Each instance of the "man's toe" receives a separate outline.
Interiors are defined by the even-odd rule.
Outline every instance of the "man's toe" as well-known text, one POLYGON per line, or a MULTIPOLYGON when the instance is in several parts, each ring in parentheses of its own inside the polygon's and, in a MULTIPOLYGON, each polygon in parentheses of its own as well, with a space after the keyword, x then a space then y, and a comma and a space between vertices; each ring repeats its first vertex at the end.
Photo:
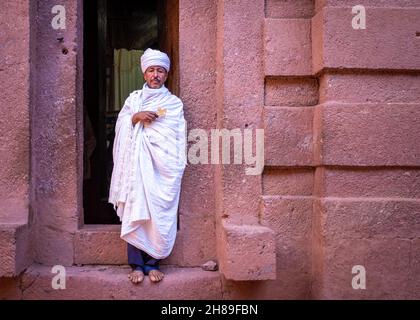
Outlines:
POLYGON ((165 275, 161 272, 157 270, 151 270, 149 274, 150 280, 154 282, 158 282, 162 280, 164 276, 165 275))
POLYGON ((139 283, 143 280, 144 276, 143 273, 142 273, 138 271, 132 271, 128 276, 129 279, 135 284, 139 283))

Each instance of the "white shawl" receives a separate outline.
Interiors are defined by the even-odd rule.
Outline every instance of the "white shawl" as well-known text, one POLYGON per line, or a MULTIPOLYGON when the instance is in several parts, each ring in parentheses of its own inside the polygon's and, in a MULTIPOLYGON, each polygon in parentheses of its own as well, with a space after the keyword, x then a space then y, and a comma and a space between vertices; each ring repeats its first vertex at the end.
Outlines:
POLYGON ((116 125, 113 152, 114 165, 112 175, 109 196, 109 202, 113 204, 122 223, 121 232, 121 238, 157 259, 164 259, 171 253, 175 240, 177 229, 177 214, 182 176, 186 165, 185 149, 186 145, 186 125, 183 113, 183 105, 180 99, 170 93, 164 85, 159 89, 151 89, 145 84, 142 90, 135 91, 130 94, 118 116, 116 125), (152 111, 157 112, 159 108, 166 110, 166 114, 145 125, 139 122, 133 128, 132 117, 138 111, 152 111))

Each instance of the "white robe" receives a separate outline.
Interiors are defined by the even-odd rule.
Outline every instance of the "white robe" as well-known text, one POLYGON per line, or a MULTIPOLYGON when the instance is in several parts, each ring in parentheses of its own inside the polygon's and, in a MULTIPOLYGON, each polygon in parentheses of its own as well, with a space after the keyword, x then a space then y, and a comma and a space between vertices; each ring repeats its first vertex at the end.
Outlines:
POLYGON ((130 94, 118 116, 115 131, 115 137, 113 149, 114 168, 112 174, 109 197, 109 202, 113 204, 122 223, 121 232, 121 238, 157 259, 165 259, 171 252, 175 241, 177 229, 177 214, 182 176, 186 165, 185 149, 186 145, 186 124, 183 113, 183 104, 179 98, 171 94, 167 88, 163 86, 159 89, 149 89, 145 83, 142 90, 135 91, 130 94), (138 111, 157 111, 159 107, 166 110, 166 115, 159 117, 150 124, 143 125, 139 121, 133 128, 132 117, 138 111))

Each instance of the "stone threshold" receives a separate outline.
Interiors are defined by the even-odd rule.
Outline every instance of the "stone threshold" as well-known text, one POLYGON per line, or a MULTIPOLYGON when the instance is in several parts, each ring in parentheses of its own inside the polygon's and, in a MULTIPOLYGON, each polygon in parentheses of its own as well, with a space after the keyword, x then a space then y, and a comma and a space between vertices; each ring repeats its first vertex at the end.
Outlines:
MULTIPOLYGON (((79 265, 122 265, 127 264, 127 243, 120 238, 121 225, 101 225, 85 225, 76 231, 74 239, 74 264, 79 265)), ((162 264, 183 266, 180 256, 181 258, 182 256, 178 250, 182 249, 177 246, 177 242, 181 240, 179 233, 177 236, 177 241, 170 256, 162 261, 162 264)))
POLYGON ((199 267, 189 268, 182 268, 171 266, 163 266, 161 270, 165 273, 165 277, 160 283, 152 283, 147 275, 141 284, 132 284, 127 277, 131 269, 127 266, 93 265, 65 267, 65 282, 60 284, 65 285, 65 289, 54 289, 52 285, 53 280, 57 273, 52 273, 52 266, 33 264, 22 275, 19 289, 21 294, 20 299, 40 299, 81 300, 133 300, 159 300, 163 299, 172 300, 195 300, 222 299, 221 281, 219 272, 205 271, 199 267))
POLYGON ((127 254, 126 243, 120 237, 121 225, 85 225, 75 233, 74 242, 74 263, 78 265, 93 264, 116 265, 120 265, 127 264, 127 254))

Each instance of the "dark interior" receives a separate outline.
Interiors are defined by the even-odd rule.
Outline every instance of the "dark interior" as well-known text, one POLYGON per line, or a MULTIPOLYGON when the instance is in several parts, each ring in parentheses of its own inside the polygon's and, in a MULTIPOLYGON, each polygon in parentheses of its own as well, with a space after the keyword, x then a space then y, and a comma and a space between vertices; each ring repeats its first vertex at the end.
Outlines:
MULTIPOLYGON (((166 50, 173 61, 176 51, 173 47, 176 41, 167 40, 170 33, 173 38, 174 32, 168 32, 167 15, 168 9, 173 11, 173 7, 168 8, 165 0, 152 1, 132 0, 85 0, 84 5, 84 162, 83 204, 85 224, 116 224, 120 223, 112 205, 108 203, 108 194, 113 164, 112 159, 112 150, 115 124, 120 106, 110 105, 115 104, 113 98, 113 79, 114 49, 144 50, 150 47, 155 49, 166 50)), ((167 84, 170 90, 177 91, 175 87, 175 78, 171 69, 167 84)), ((176 18, 171 17, 171 21, 176 24, 176 18)))

